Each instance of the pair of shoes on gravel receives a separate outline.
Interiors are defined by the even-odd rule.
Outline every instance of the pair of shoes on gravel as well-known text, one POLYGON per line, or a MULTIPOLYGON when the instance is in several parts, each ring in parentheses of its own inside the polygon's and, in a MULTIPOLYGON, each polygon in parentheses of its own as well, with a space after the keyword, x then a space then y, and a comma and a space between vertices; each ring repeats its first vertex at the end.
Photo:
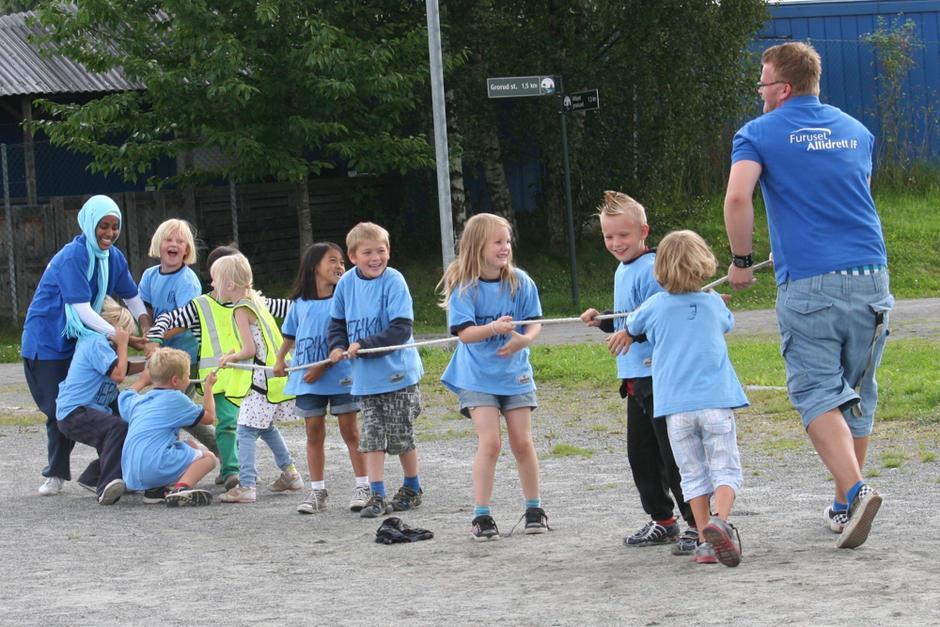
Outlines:
POLYGON ((376 543, 386 544, 403 543, 408 543, 431 539, 434 537, 433 532, 425 529, 411 527, 405 523, 398 517, 391 517, 384 520, 376 532, 376 543))
POLYGON ((396 511, 406 511, 419 507, 422 501, 423 491, 421 490, 416 491, 406 486, 402 486, 390 501, 384 497, 372 494, 360 511, 360 517, 365 518, 375 518, 396 511))

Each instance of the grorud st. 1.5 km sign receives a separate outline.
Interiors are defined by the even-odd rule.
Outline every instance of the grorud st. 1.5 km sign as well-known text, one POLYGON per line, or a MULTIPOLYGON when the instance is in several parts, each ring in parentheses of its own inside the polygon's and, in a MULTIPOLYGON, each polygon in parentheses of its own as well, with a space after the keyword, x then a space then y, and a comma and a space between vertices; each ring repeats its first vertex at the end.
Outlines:
POLYGON ((518 77, 507 77, 487 78, 487 92, 488 98, 507 98, 554 95, 556 91, 556 83, 553 76, 520 76, 518 77))

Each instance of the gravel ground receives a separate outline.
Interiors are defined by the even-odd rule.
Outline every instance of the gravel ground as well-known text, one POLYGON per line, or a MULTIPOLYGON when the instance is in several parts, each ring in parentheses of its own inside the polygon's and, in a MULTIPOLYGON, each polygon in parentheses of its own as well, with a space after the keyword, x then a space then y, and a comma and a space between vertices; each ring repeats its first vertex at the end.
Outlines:
MULTIPOLYGON (((0 479, 4 533, 0 539, 0 624, 177 624, 209 621, 227 624, 269 623, 520 624, 936 624, 940 589, 940 569, 928 531, 940 527, 940 464, 934 461, 940 448, 938 431, 906 424, 878 425, 871 452, 872 483, 886 498, 868 542, 857 550, 837 550, 820 514, 831 497, 832 483, 793 416, 775 420, 746 410, 737 417, 745 480, 732 519, 740 530, 745 555, 739 568, 696 565, 662 547, 627 549, 621 539, 645 522, 626 462, 624 409, 613 390, 575 391, 542 386, 533 433, 541 459, 542 494, 552 531, 542 536, 507 535, 521 513, 521 491, 507 444, 497 469, 494 514, 504 537, 498 542, 473 543, 467 534, 472 510, 470 468, 475 442, 470 423, 456 415, 454 397, 433 381, 424 381, 425 411, 417 424, 424 504, 401 516, 407 523, 434 531, 435 539, 410 545, 383 546, 372 542, 380 521, 360 518, 345 508, 354 481, 335 423, 330 425, 327 446, 327 481, 332 496, 329 510, 309 517, 294 512, 301 495, 260 493, 258 503, 175 510, 142 504, 140 495, 127 495, 113 507, 98 506, 91 494, 71 483, 56 497, 37 496, 45 430, 29 420, 31 409, 13 364, 0 373, 0 479), (554 457, 548 452, 558 443, 569 444, 578 454, 554 457), (886 468, 889 455, 902 460, 898 468, 886 468)), ((291 451, 302 461, 304 431, 297 423, 282 427, 291 451)), ((259 444, 259 486, 277 476, 270 453, 259 444)), ((94 453, 80 444, 73 454, 73 472, 79 471, 94 453)), ((396 460, 386 463, 388 485, 395 490, 402 475, 396 460)), ((915 323, 930 336, 930 310, 915 323)))

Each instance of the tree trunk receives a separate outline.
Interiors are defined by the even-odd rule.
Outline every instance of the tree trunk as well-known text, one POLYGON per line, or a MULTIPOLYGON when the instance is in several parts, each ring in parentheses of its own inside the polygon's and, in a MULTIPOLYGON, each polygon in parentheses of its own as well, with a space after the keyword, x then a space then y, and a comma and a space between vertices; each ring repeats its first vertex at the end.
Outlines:
POLYGON ((306 250, 313 244, 312 215, 311 210, 309 192, 308 181, 305 177, 304 181, 298 184, 298 195, 297 214, 300 254, 301 258, 306 250))
POLYGON ((492 125, 484 134, 483 141, 483 169, 494 213, 503 217, 510 223, 513 233, 519 235, 512 205, 511 195, 502 162, 500 141, 496 127, 492 125))
MULTIPOLYGON (((456 234, 462 233, 463 228, 467 218, 467 201, 463 175, 463 161, 461 148, 460 154, 449 158, 452 217, 453 229, 456 234)), ((456 106, 453 89, 445 91, 445 101, 446 107, 449 144, 449 150, 454 153, 453 146, 462 146, 462 139, 456 113, 456 106)))

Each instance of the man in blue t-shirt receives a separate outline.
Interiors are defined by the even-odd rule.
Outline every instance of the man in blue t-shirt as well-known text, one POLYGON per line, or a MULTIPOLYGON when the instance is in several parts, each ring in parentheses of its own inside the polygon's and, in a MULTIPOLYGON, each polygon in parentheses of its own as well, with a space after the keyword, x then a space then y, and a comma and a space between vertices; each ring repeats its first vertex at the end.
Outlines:
POLYGON ((874 374, 882 355, 893 298, 889 292, 886 250, 880 222, 870 190, 874 137, 860 122, 836 108, 819 102, 820 56, 811 46, 794 41, 765 50, 758 90, 764 102, 764 114, 742 127, 734 137, 731 170, 723 209, 733 257, 728 280, 736 290, 752 285, 753 191, 759 182, 766 209, 778 290, 776 308, 787 375, 788 393, 818 454, 835 479, 835 500, 824 512, 829 528, 840 534, 836 547, 854 548, 864 543, 883 498, 862 481, 862 470, 878 397, 874 374))

